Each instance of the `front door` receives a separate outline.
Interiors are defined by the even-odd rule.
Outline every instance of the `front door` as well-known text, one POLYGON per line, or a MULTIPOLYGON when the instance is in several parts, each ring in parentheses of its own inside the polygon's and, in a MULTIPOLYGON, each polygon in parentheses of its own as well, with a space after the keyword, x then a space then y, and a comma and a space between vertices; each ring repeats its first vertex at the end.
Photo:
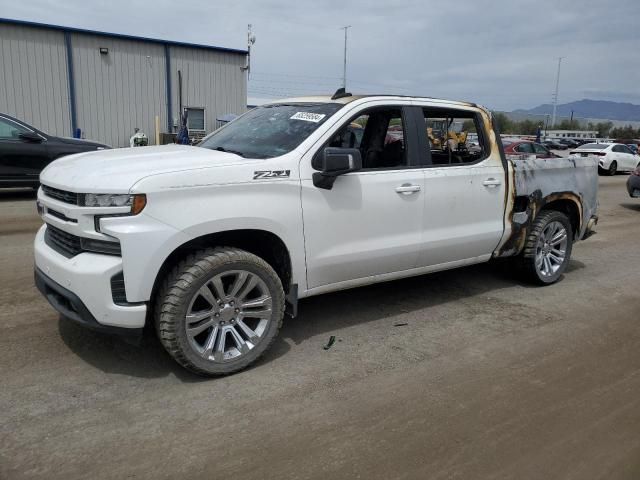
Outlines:
POLYGON ((417 165, 417 151, 407 133, 415 136, 414 128, 407 128, 406 111, 402 106, 362 110, 327 134, 327 140, 317 152, 310 153, 301 160, 302 201, 307 269, 307 281, 309 289, 372 276, 415 268, 421 246, 424 214, 424 173, 417 165), (314 186, 311 176, 313 169, 304 167, 318 164, 311 158, 320 154, 326 146, 359 148, 363 159, 363 169, 337 178, 331 190, 320 189, 314 186))
POLYGON ((20 133, 32 133, 24 127, 4 117, 0 117, 0 181, 6 181, 20 183, 32 183, 38 181, 40 172, 48 160, 46 146, 41 143, 28 140, 21 138, 20 133))

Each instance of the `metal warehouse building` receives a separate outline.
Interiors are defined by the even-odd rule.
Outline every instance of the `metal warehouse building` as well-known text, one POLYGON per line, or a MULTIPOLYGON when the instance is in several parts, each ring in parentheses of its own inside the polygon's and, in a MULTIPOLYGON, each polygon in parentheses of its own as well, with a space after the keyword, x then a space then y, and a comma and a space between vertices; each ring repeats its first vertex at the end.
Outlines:
POLYGON ((148 135, 150 144, 155 144, 156 116, 160 119, 160 132, 176 133, 179 123, 181 107, 188 109, 190 136, 200 136, 216 128, 216 119, 226 114, 244 113, 247 104, 246 51, 93 31, 13 20, 0 19, 0 111, 21 119, 48 133, 60 136, 75 136, 79 130, 82 137, 102 142, 115 147, 127 146, 136 126, 148 135))

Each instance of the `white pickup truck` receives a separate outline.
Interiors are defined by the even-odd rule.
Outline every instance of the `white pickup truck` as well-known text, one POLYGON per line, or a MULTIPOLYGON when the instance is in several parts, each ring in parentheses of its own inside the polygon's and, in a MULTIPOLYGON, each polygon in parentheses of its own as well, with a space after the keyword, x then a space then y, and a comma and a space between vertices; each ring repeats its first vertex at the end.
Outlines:
POLYGON ((555 282, 566 269, 574 242, 589 236, 597 220, 597 167, 593 158, 507 160, 490 113, 476 104, 425 98, 393 96, 353 96, 340 90, 332 96, 289 99, 255 108, 205 138, 199 146, 164 146, 111 150, 73 155, 54 162, 42 172, 37 206, 45 223, 35 238, 35 279, 37 287, 63 316, 91 328, 125 334, 140 334, 145 325, 153 325, 165 349, 179 364, 202 375, 230 374, 249 365, 264 353, 277 335, 286 311, 295 316, 299 298, 508 257, 532 280, 543 285, 555 282), (465 144, 466 133, 478 136, 472 147, 465 144))

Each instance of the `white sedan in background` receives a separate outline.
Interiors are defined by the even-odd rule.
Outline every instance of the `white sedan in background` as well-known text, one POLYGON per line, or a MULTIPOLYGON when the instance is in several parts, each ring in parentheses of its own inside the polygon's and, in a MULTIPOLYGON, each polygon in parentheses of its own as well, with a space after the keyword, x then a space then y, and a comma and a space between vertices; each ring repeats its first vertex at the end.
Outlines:
POLYGON ((634 154, 630 148, 626 145, 617 143, 590 143, 581 146, 571 151, 569 155, 576 155, 586 157, 592 155, 598 157, 598 169, 600 174, 614 175, 618 172, 631 172, 640 166, 640 156, 634 154))

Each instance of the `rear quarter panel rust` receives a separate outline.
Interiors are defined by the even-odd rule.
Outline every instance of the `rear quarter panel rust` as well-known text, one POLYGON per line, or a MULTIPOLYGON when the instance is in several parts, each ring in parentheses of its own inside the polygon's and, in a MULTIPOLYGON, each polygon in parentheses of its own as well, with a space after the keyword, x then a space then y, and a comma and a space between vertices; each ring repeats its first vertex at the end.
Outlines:
POLYGON ((532 158, 524 160, 506 160, 507 164, 506 174, 509 184, 505 207, 505 237, 494 253, 494 257, 507 257, 519 254, 523 248, 531 225, 541 210, 552 202, 559 200, 567 200, 573 203, 577 209, 579 218, 575 240, 581 239, 585 233, 589 219, 596 213, 598 184, 597 163, 593 158, 570 157, 566 158, 542 159, 532 158), (516 202, 516 199, 526 199, 526 202, 516 202))

